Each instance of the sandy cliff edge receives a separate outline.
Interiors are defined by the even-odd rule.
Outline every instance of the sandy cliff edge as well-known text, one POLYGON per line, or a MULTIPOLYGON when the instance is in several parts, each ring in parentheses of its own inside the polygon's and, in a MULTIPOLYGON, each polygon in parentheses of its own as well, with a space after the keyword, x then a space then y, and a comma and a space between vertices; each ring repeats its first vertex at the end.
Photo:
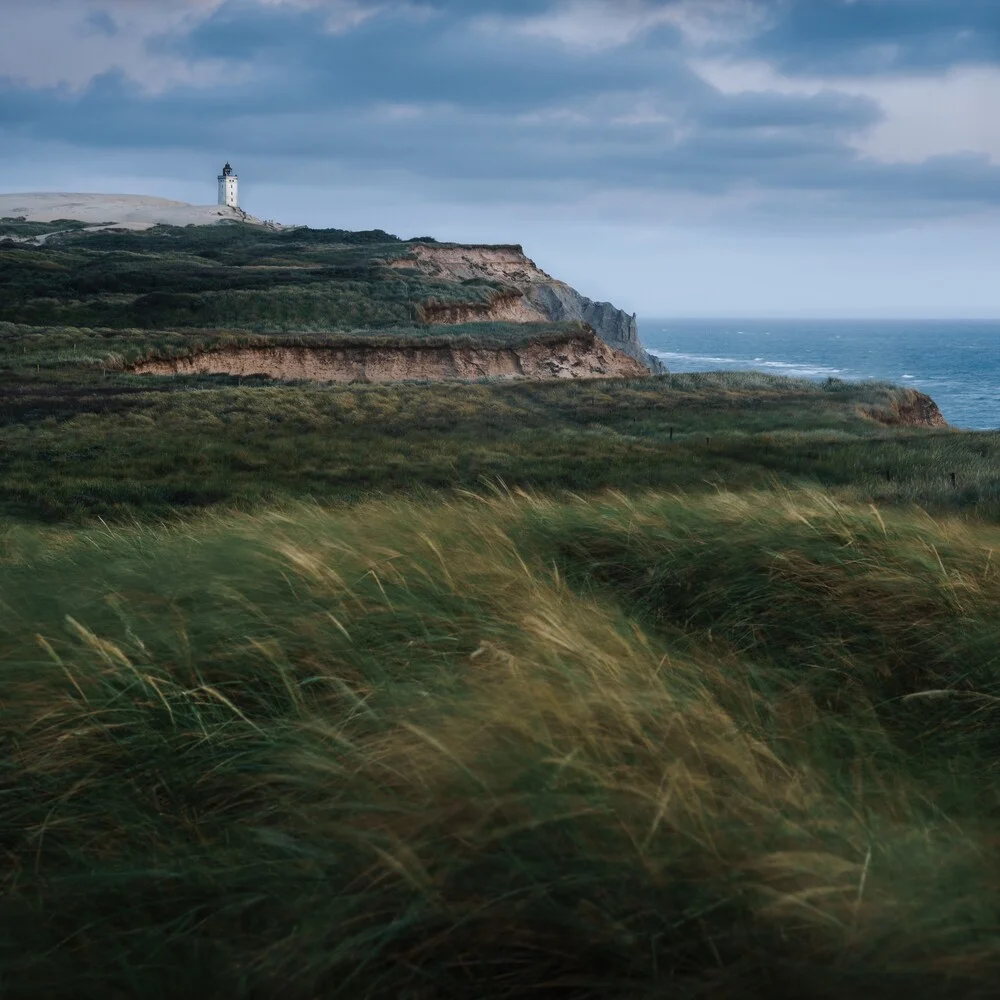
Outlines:
MULTIPOLYGON (((646 351, 639 340, 635 317, 606 302, 595 302, 540 269, 518 246, 471 246, 413 242, 407 257, 390 262, 389 267, 411 268, 448 281, 485 280, 503 286, 489 302, 456 305, 429 303, 422 308, 422 319, 431 325, 454 325, 472 322, 540 323, 578 321, 590 326, 609 347, 638 361, 650 373, 666 372, 663 362, 646 351)), ((37 193, 0 194, 0 217, 45 223, 68 220, 86 223, 90 229, 117 228, 143 230, 158 225, 184 226, 244 222, 275 229, 292 228, 263 222, 241 210, 219 206, 197 206, 161 198, 134 195, 37 193)), ((44 244, 52 234, 10 238, 22 243, 44 244)))
POLYGON ((592 334, 572 336, 553 343, 533 343, 511 348, 493 348, 425 346, 263 347, 230 347, 202 352, 188 357, 145 361, 129 369, 135 374, 163 375, 225 374, 247 377, 256 375, 285 380, 308 380, 326 382, 372 382, 467 380, 486 378, 535 380, 620 377, 639 378, 650 374, 639 362, 609 347, 592 334))
POLYGON ((925 427, 950 427, 936 403, 930 396, 913 389, 905 389, 900 397, 894 401, 889 409, 868 407, 862 410, 864 415, 884 425, 896 427, 912 426, 925 427))
POLYGON ((485 246, 415 243, 407 257, 391 262, 390 267, 415 269, 432 277, 453 281, 482 280, 502 283, 508 291, 499 293, 491 305, 427 309, 426 321, 435 324, 461 323, 475 321, 553 322, 579 321, 587 324, 610 346, 640 362, 651 373, 661 373, 667 370, 660 360, 647 352, 640 341, 635 317, 607 302, 595 302, 545 272, 526 256, 520 246, 485 246))

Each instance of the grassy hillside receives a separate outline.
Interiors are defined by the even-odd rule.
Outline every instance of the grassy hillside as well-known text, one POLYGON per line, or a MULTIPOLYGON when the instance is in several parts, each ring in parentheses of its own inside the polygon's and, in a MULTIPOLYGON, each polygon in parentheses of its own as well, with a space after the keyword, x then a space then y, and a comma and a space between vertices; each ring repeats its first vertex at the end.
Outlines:
POLYGON ((422 309, 428 303, 484 304, 490 302, 501 286, 491 281, 437 282, 413 269, 386 267, 387 262, 407 257, 411 245, 379 230, 367 233, 303 229, 276 231, 245 224, 191 227, 158 226, 144 232, 100 232, 62 231, 59 223, 48 226, 0 221, 0 321, 37 326, 104 328, 115 330, 209 329, 228 328, 260 333, 315 332, 408 326, 421 321, 422 309), (61 233, 39 246, 4 240, 4 234, 18 237, 37 236, 40 229, 61 233))
POLYGON ((903 391, 882 385, 818 384, 761 375, 679 375, 646 379, 556 383, 274 387, 253 379, 121 377, 84 383, 54 382, 44 375, 0 388, 0 514, 45 521, 157 519, 215 504, 242 509, 293 499, 355 502, 375 494, 478 487, 498 477, 511 486, 587 492, 604 488, 683 488, 699 492, 757 487, 773 482, 824 485, 861 499, 917 502, 936 510, 958 510, 993 518, 1000 514, 1000 434, 887 427, 867 414, 889 418, 903 391))
POLYGON ((84 235, 56 224, 19 230, 21 240, 59 231, 46 245, 0 243, 0 843, 0 997, 17 997, 456 998, 865 997, 990 998, 1000 980, 999 845, 1000 435, 912 425, 914 394, 886 384, 815 383, 744 373, 569 382, 315 386, 216 376, 152 378, 127 374, 128 363, 226 344, 473 343, 500 346, 567 335, 567 326, 471 325, 441 333, 419 323, 420 297, 442 293, 404 270, 386 284, 381 263, 407 246, 384 234, 274 233, 241 227, 84 235))

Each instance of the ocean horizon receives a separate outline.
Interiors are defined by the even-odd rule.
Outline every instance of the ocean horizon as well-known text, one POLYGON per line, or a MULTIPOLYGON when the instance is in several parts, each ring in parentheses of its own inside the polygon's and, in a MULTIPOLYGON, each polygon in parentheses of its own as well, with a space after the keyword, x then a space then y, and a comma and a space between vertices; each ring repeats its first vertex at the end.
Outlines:
POLYGON ((639 318, 639 334, 644 346, 673 372, 753 370, 821 381, 831 377, 851 381, 882 380, 917 389, 933 397, 950 425, 975 430, 1000 430, 1000 320, 928 320, 716 319, 639 318))

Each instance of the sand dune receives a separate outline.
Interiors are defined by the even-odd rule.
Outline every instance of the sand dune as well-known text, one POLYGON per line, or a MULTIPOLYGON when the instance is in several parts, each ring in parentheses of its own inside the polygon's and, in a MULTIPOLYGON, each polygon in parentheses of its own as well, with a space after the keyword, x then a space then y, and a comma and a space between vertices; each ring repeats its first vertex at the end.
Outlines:
POLYGON ((260 220, 240 210, 217 205, 199 206, 154 197, 129 195, 59 193, 21 193, 17 194, 0 194, 0 219, 24 217, 27 221, 50 222, 62 219, 73 220, 98 225, 112 224, 117 227, 139 230, 162 224, 178 226, 211 224, 223 221, 245 221, 257 224, 264 224, 260 220))

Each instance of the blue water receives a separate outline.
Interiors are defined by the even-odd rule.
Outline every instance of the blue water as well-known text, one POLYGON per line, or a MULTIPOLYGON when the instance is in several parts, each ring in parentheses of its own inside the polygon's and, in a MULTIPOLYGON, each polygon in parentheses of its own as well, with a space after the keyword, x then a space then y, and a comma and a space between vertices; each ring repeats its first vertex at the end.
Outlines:
POLYGON ((983 430, 1000 428, 1000 321, 714 320, 641 319, 638 327, 643 344, 674 372, 722 370, 754 370, 809 379, 886 380, 925 392, 936 401, 947 421, 958 427, 983 430))

